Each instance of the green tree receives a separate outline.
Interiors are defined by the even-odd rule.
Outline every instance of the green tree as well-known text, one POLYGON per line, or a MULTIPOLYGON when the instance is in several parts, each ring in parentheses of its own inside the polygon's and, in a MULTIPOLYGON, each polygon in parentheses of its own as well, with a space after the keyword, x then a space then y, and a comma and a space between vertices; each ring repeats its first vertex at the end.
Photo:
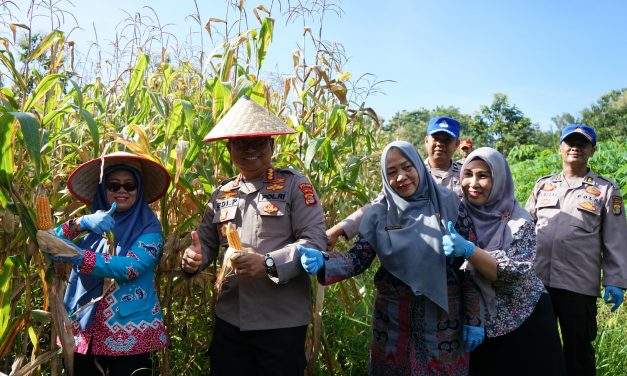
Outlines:
POLYGON ((470 137, 467 133, 468 125, 473 121, 470 115, 461 113, 459 108, 451 106, 439 106, 431 110, 424 108, 412 111, 402 111, 395 114, 385 126, 386 130, 394 134, 394 138, 407 141, 415 145, 423 157, 426 157, 426 151, 424 147, 424 139, 426 135, 429 120, 434 117, 439 116, 448 116, 459 120, 462 124, 462 133, 461 137, 466 138, 470 137))
POLYGON ((492 104, 488 106, 481 106, 479 113, 475 115, 470 131, 480 139, 484 146, 490 146, 495 148, 505 155, 516 145, 522 145, 531 144, 536 130, 530 119, 524 116, 523 112, 519 110, 516 106, 510 103, 506 94, 500 93, 495 93, 492 104))
POLYGON ((596 103, 581 111, 582 117, 581 122, 594 128, 597 133, 599 140, 607 140, 624 141, 627 137, 627 87, 619 90, 614 90, 609 93, 603 95, 596 103))

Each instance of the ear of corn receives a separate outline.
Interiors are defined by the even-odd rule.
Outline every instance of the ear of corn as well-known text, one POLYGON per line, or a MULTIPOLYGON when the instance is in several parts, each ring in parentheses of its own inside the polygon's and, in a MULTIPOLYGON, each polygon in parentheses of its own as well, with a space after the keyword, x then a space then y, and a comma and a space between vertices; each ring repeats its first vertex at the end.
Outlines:
POLYGON ((240 238, 235 226, 233 223, 229 223, 226 227, 226 233, 227 239, 229 246, 230 247, 236 250, 241 250, 242 248, 240 238))
POLYGON ((49 200, 47 196, 42 194, 36 196, 35 204, 36 220, 36 225, 38 230, 47 230, 53 227, 53 222, 49 200))

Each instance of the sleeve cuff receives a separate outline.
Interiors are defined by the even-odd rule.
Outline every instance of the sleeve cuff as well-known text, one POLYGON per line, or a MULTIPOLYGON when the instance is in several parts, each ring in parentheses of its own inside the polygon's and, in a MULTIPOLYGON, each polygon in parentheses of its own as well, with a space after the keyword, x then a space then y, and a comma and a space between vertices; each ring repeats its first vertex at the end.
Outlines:
POLYGON ((62 235, 66 238, 71 240, 72 239, 76 238, 81 233, 72 230, 72 224, 74 223, 74 219, 71 219, 63 223, 62 228, 62 235))
POLYGON ((80 265, 80 272, 83 274, 90 274, 93 270, 96 264, 96 253, 90 250, 86 250, 84 254, 82 265, 80 265))

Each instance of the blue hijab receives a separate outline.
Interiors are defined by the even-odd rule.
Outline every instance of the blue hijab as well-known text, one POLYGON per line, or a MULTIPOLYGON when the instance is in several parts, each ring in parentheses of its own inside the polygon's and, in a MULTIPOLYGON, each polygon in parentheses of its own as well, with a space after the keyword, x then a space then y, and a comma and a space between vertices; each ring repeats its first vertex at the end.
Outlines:
POLYGON ((459 199, 454 192, 437 185, 429 173, 414 146, 405 141, 396 141, 387 145, 381 156, 381 174, 384 187, 383 191, 384 199, 374 204, 364 217, 360 226, 360 233, 374 248, 384 268, 408 286, 415 295, 424 295, 448 313, 448 305, 446 259, 442 247, 442 237, 446 232, 444 223, 457 220, 459 205, 459 199), (386 167, 387 156, 391 148, 397 148, 413 165, 419 174, 419 184, 414 194, 406 199, 398 195, 388 183, 386 167))
MULTIPOLYGON (((115 165, 107 168, 104 172, 104 177, 98 188, 96 196, 92 203, 92 212, 99 210, 109 210, 110 206, 106 201, 105 183, 109 174, 115 171, 124 170, 131 172, 137 183, 137 194, 135 202, 129 210, 114 213, 115 225, 113 229, 117 256, 125 256, 140 235, 150 233, 162 233, 162 226, 144 199, 141 175, 136 169, 126 165, 115 165)), ((64 298, 64 304, 67 312, 71 314, 102 294, 104 282, 103 278, 80 273, 78 267, 73 266, 64 298)), ((77 245, 81 248, 91 250, 97 253, 107 253, 107 241, 101 235, 90 233, 77 245)), ((82 331, 89 328, 93 321, 98 303, 88 307, 76 315, 82 331)))

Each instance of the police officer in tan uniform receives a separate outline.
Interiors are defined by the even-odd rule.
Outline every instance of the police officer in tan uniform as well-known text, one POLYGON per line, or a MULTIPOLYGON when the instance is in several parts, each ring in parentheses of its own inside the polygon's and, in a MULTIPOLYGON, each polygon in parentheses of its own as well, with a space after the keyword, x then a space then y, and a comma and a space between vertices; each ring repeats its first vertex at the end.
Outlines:
POLYGON ((303 375, 306 364, 304 349, 307 326, 311 318, 310 278, 301 268, 297 246, 323 247, 326 243, 323 213, 316 193, 308 179, 292 169, 274 167, 271 163, 274 141, 270 136, 295 132, 278 118, 248 98, 243 96, 206 137, 205 142, 228 138, 227 146, 233 162, 240 171, 239 175, 226 181, 214 191, 197 233, 192 232, 192 245, 185 251, 181 264, 182 271, 192 275, 205 268, 217 258, 220 250, 228 246, 225 228, 227 224, 234 224, 247 253, 231 260, 235 274, 227 277, 222 284, 215 308, 216 322, 210 353, 211 363, 211 375, 303 375))
MULTIPOLYGON (((463 196, 460 179, 460 174, 461 164, 453 160, 452 158, 460 143, 459 138, 461 127, 461 123, 457 120, 453 118, 444 116, 439 116, 431 119, 428 126, 427 135, 424 141, 428 156, 424 162, 427 169, 437 184, 453 190, 460 198, 463 196)), ((370 208, 372 204, 368 203, 334 226, 327 231, 328 242, 327 249, 333 249, 336 241, 339 236, 345 236, 348 240, 357 235, 360 223, 365 214, 370 208)), ((375 202, 382 199, 383 195, 381 194, 372 202, 375 202)))
POLYGON ((627 226, 622 195, 618 186, 611 181, 595 174, 588 166, 588 160, 595 153, 596 135, 592 128, 584 125, 574 124, 566 127, 562 132, 559 150, 564 167, 560 173, 540 178, 528 200, 526 207, 536 222, 537 240, 536 272, 547 288, 551 296, 555 313, 559 321, 563 340, 563 347, 569 375, 594 375, 596 370, 594 350, 592 344, 597 332, 596 313, 596 298, 600 296, 601 280, 605 289, 604 300, 613 305, 611 310, 616 311, 623 301, 623 291, 627 286, 627 226))

